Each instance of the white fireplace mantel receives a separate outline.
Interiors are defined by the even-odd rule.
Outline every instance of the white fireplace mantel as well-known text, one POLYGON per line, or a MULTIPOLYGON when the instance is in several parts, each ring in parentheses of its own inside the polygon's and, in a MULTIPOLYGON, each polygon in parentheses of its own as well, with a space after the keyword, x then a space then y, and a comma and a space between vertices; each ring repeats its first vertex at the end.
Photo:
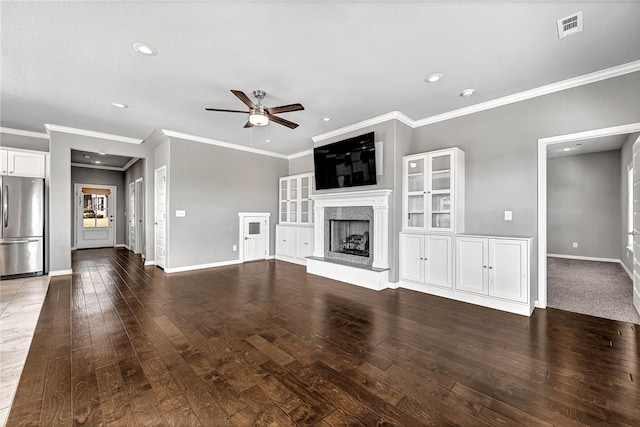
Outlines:
POLYGON ((323 258, 325 254, 324 242, 324 208, 332 207, 370 206, 374 209, 373 226, 373 259, 372 268, 389 269, 389 197, 393 190, 384 189, 382 190, 373 190, 333 193, 314 194, 310 197, 314 203, 314 249, 313 256, 323 258))

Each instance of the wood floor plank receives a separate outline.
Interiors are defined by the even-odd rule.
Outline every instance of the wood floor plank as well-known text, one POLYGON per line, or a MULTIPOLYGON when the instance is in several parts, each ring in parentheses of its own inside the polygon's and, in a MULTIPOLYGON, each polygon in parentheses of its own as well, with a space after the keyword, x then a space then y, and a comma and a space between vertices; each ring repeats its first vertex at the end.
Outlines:
POLYGON ((550 309, 537 311, 529 318, 402 289, 377 292, 305 273, 304 267, 279 261, 256 262, 168 275, 158 267, 144 266, 140 258, 124 249, 76 250, 72 256, 73 275, 52 278, 7 425, 88 425, 127 426, 150 425, 193 426, 299 425, 338 426, 350 425, 567 426, 640 425, 640 389, 639 326, 550 309))

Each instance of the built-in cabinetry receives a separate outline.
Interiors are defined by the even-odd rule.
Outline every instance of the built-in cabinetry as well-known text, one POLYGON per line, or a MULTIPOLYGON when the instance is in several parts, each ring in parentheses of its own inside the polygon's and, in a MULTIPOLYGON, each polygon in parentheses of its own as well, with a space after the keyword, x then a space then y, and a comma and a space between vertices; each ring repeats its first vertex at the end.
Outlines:
POLYGON ((279 223, 276 227, 276 259, 306 265, 305 258, 312 255, 313 251, 313 210, 311 196, 314 182, 312 173, 301 174, 283 177, 279 178, 279 223))
POLYGON ((403 231, 420 231, 458 233, 464 231, 464 152, 456 147, 432 152, 417 154, 404 157, 403 162, 404 179, 403 186, 403 231))
POLYGON ((401 280, 451 289, 453 285, 452 254, 452 235, 435 235, 411 233, 400 233, 400 276, 401 280))
POLYGON ((530 239, 494 237, 456 236, 455 241, 456 267, 455 289, 461 292, 490 297, 513 302, 526 303, 529 298, 529 267, 530 239))
POLYGON ((313 215, 312 202, 310 198, 313 184, 313 174, 308 173, 283 177, 279 178, 279 224, 292 224, 311 225, 313 222, 313 215))
POLYGON ((524 315, 530 315, 533 309, 530 292, 530 238, 467 235, 459 234, 464 232, 464 181, 465 175, 464 152, 455 147, 431 152, 405 156, 403 160, 403 230, 400 234, 400 286, 407 288, 524 315))
POLYGON ((276 225, 276 259, 306 265, 305 258, 312 255, 313 251, 313 228, 310 226, 298 226, 276 225))
POLYGON ((25 177, 45 178, 46 153, 22 150, 0 149, 0 175, 18 176, 25 177))

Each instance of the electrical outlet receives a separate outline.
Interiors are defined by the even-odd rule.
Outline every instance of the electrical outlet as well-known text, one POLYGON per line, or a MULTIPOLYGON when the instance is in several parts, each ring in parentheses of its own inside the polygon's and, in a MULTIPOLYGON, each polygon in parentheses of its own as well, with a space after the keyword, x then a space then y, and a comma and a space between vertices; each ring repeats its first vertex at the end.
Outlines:
POLYGON ((578 248, 578 242, 573 242, 573 248, 578 248))
POLYGON ((505 212, 504 210, 504 220, 507 221, 512 221, 512 211, 510 211, 506 210, 505 212))
POLYGON ((237 251, 237 245, 233 245, 232 249, 233 251, 237 251))

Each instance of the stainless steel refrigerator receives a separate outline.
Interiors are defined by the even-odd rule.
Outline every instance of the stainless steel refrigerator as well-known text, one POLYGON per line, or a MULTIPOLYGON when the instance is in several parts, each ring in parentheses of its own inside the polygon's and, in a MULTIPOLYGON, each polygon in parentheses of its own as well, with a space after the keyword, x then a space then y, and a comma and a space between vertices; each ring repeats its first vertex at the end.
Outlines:
POLYGON ((7 176, 0 176, 0 270, 0 276, 36 275, 44 273, 44 179, 7 176))

